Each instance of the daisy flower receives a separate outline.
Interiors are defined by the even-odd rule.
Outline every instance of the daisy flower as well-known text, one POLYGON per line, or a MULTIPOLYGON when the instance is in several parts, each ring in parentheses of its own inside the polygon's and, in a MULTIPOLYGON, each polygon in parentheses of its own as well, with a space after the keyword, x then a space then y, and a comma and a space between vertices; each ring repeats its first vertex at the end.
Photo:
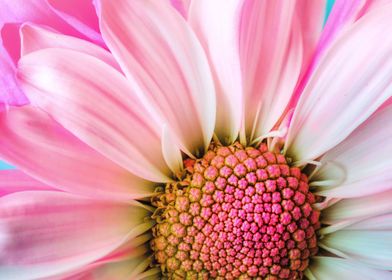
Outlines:
POLYGON ((388 1, 337 1, 324 28, 325 1, 179 0, 103 0, 99 1, 61 0, 7 0, 0 3, 1 53, 0 157, 18 169, 0 171, 0 279, 130 279, 392 279, 392 103, 392 3, 388 1))

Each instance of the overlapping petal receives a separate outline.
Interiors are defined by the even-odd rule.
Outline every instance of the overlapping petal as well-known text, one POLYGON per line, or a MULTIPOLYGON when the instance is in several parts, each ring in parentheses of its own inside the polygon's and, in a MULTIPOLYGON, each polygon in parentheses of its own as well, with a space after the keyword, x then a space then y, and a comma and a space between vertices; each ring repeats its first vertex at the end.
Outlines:
POLYGON ((225 142, 235 141, 241 124, 245 130, 247 138, 253 140, 268 133, 278 121, 289 102, 302 70, 308 62, 316 44, 317 39, 321 29, 325 5, 324 1, 244 1, 240 0, 224 1, 192 1, 190 9, 190 22, 197 33, 209 57, 215 78, 218 102, 217 115, 217 133, 225 142), (307 14, 313 14, 310 18, 307 14))
POLYGON ((124 241, 137 235, 149 229, 153 225, 143 219, 149 212, 139 205, 117 204, 101 201, 91 200, 60 192, 40 191, 15 193, 0 198, 0 214, 1 218, 0 229, 0 279, 33 279, 47 277, 76 269, 101 258, 120 246, 124 241))
POLYGON ((62 34, 30 23, 26 23, 20 28, 21 44, 21 55, 23 56, 28 54, 28 53, 47 48, 62 48, 79 51, 96 57, 117 69, 120 70, 118 64, 112 55, 104 49, 90 42, 75 37, 62 34))
MULTIPOLYGON (((41 186, 47 184, 66 191, 85 195, 91 197, 98 197, 115 200, 127 200, 149 196, 153 193, 153 188, 150 183, 130 173, 92 149, 62 127, 43 111, 29 106, 21 108, 12 108, 7 112, 0 113, 0 157, 6 160, 32 176, 43 182, 41 186)), ((18 177, 7 180, 13 185, 20 184, 18 177)))
POLYGON ((389 5, 387 8, 376 9, 365 16, 348 30, 336 41, 323 58, 318 68, 313 75, 305 89, 295 110, 291 124, 285 148, 286 154, 291 157, 299 164, 304 164, 308 161, 317 158, 343 140, 362 123, 386 100, 392 95, 391 81, 392 77, 392 58, 389 54, 392 50, 392 37, 385 36, 385 32, 389 29, 392 22, 392 9, 389 5))
POLYGON ((212 137, 215 124, 215 95, 213 83, 207 60, 201 46, 196 37, 181 15, 176 12, 167 1, 138 0, 132 1, 121 0, 117 1, 103 0, 101 4, 101 28, 105 41, 120 64, 129 80, 141 87, 140 95, 148 106, 156 109, 159 116, 166 120, 166 122, 181 146, 187 153, 200 154, 208 145, 212 137))
POLYGON ((363 196, 380 192, 385 191, 392 188, 392 106, 388 106, 382 110, 377 111, 373 116, 358 128, 345 140, 333 149, 329 151, 322 157, 321 162, 323 165, 312 178, 317 186, 317 181, 321 182, 334 179, 337 175, 338 168, 344 176, 342 183, 336 180, 336 184, 327 184, 327 186, 321 186, 316 189, 317 193, 324 196, 337 197, 352 197, 363 196))
POLYGON ((11 193, 32 190, 53 190, 53 188, 49 186, 42 182, 36 180, 19 170, 13 169, 8 170, 0 170, 0 197, 11 193))
POLYGON ((21 86, 33 103, 47 112, 62 125, 86 143, 121 166, 146 179, 160 182, 170 180, 167 176, 168 170, 161 151, 160 132, 147 111, 136 96, 135 91, 121 74, 105 63, 91 56, 73 50, 50 48, 28 54, 19 61, 18 76, 21 86))

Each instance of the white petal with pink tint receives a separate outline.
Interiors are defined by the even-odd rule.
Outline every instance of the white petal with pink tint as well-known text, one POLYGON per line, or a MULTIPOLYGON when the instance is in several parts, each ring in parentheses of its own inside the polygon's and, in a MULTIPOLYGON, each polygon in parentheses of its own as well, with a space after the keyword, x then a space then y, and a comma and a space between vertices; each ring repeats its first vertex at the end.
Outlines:
POLYGON ((8 170, 0 170, 0 197, 11 193, 24 191, 29 190, 53 190, 53 187, 48 186, 44 183, 36 180, 19 170, 13 169, 8 170))
POLYGON ((167 164, 173 173, 174 174, 178 174, 183 168, 183 162, 181 152, 177 145, 177 144, 166 125, 164 125, 162 131, 162 152, 165 160, 167 164))
POLYGON ((189 21, 199 38, 209 58, 215 82, 215 86, 217 97, 217 116, 215 132, 223 143, 231 143, 237 139, 241 124, 243 113, 243 95, 239 49, 239 21, 242 1, 234 0, 227 1, 223 0, 213 1, 205 0, 192 1, 189 17, 189 21))
POLYGON ((268 133, 278 121, 288 104, 300 74, 301 69, 303 48, 300 22, 295 14, 296 5, 294 1, 243 1, 243 4, 239 21, 240 30, 239 47, 243 79, 244 99, 244 121, 243 128, 246 133, 247 138, 253 140, 268 133))
POLYGON ((343 222, 352 221, 358 221, 366 219, 372 217, 392 212, 392 190, 389 191, 357 198, 343 199, 324 210, 323 209, 322 222, 326 224, 335 224, 343 222))
POLYGON ((160 138, 160 132, 147 111, 136 96, 135 91, 121 74, 105 63, 89 55, 70 50, 52 48, 38 51, 25 56, 19 61, 18 78, 23 89, 29 97, 32 103, 42 108, 66 128, 89 145, 101 153, 138 176, 153 181, 168 181, 168 169, 162 156, 160 138))
POLYGON ((288 136, 285 149, 287 155, 293 158, 299 164, 303 164, 307 161, 315 159, 345 139, 348 135, 371 115, 386 99, 392 95, 392 58, 390 54, 392 50, 392 36, 384 36, 392 23, 392 9, 390 5, 389 8, 379 9, 365 16, 339 38, 324 57, 305 89, 295 110, 288 136))
POLYGON ((391 279, 392 273, 387 271, 378 270, 364 265, 361 263, 350 260, 334 257, 323 257, 313 257, 311 261, 308 269, 305 273, 309 280, 322 280, 341 279, 370 280, 386 280, 391 279))
POLYGON ((348 257, 376 268, 387 270, 392 270, 392 232, 389 230, 365 230, 343 229, 324 236, 319 242, 320 246, 342 257, 348 257))
POLYGON ((319 181, 327 180, 330 178, 334 178, 336 174, 336 168, 340 168, 345 174, 345 178, 343 182, 338 185, 334 185, 326 187, 318 187, 315 192, 323 196, 334 197, 350 197, 363 196, 387 190, 392 188, 392 105, 378 111, 368 120, 358 128, 345 140, 333 149, 327 152, 321 159, 321 163, 324 164, 312 178, 312 180, 319 181))
POLYGON ((209 145, 215 125, 215 114, 216 110, 214 86, 207 60, 203 51, 195 35, 182 17, 171 7, 167 1, 139 0, 130 1, 122 0, 115 1, 103 0, 101 4, 101 28, 104 39, 113 54, 119 62, 129 80, 139 85, 142 89, 141 96, 146 104, 164 118, 183 149, 189 153, 198 154, 209 145))
POLYGON ((94 56, 119 70, 119 67, 113 56, 106 50, 92 43, 75 37, 64 35, 30 23, 26 23, 20 28, 21 40, 21 55, 23 56, 35 51, 46 48, 64 48, 79 51, 94 56))
POLYGON ((33 279, 46 277, 79 268, 106 255, 118 247, 126 240, 147 230, 152 224, 144 224, 144 218, 149 212, 143 208, 136 205, 111 203, 86 199, 61 192, 37 191, 33 192, 22 192, 13 194, 0 198, 0 215, 1 219, 0 228, 1 243, 0 258, 0 279, 33 279))
POLYGON ((128 201, 131 199, 140 198, 152 195, 154 188, 150 183, 130 173, 92 149, 62 127, 43 111, 29 106, 19 108, 13 108, 6 112, 0 114, 0 156, 27 173, 45 183, 68 192, 81 194, 91 197, 99 197, 107 199, 128 201))

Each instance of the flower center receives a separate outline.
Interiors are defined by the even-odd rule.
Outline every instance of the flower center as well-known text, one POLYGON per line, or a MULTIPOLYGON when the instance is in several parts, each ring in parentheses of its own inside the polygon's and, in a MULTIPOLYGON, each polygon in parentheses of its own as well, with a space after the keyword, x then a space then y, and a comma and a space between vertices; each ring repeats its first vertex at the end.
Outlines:
POLYGON ((302 279, 303 271, 308 267, 309 258, 317 253, 317 241, 315 230, 319 228, 319 212, 310 207, 315 201, 315 197, 309 190, 307 176, 295 167, 290 167, 283 155, 269 152, 265 144, 261 144, 259 148, 243 147, 238 142, 228 147, 212 146, 202 159, 194 160, 185 160, 186 174, 181 182, 169 183, 162 193, 153 199, 153 205, 158 208, 154 216, 158 224, 153 228, 153 238, 151 245, 156 261, 161 267, 163 274, 169 279, 252 279, 258 277, 264 279, 302 279))

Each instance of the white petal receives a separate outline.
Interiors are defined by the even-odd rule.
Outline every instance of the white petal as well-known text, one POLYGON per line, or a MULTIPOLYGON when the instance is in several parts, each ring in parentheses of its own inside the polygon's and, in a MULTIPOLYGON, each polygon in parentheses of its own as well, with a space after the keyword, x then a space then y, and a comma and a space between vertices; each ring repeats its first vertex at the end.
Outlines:
POLYGON ((338 254, 342 253, 342 256, 346 256, 360 262, 362 262, 376 268, 387 270, 392 270, 392 230, 357 230, 343 229, 324 236, 318 243, 324 248, 331 248, 334 253, 338 254))
POLYGON ((303 92, 294 113, 285 148, 286 154, 300 164, 317 158, 346 138, 349 134, 368 118, 382 103, 392 95, 392 58, 391 54, 392 48, 392 36, 384 36, 390 29, 392 22, 392 4, 382 9, 377 9, 365 16, 339 37, 322 59, 320 63, 303 92))
POLYGON ((163 126, 162 135, 162 152, 165 160, 167 164, 173 173, 173 174, 177 174, 182 171, 183 167, 183 162, 181 152, 177 145, 177 143, 173 138, 170 131, 167 127, 166 125, 163 126))
POLYGON ((332 257, 315 257, 311 259, 311 263, 308 269, 317 280, 345 279, 346 280, 386 280, 391 279, 392 273, 390 272, 379 270, 374 269, 360 263, 355 262, 351 260, 344 259, 332 257))
POLYGON ((343 199, 324 210, 323 211, 322 219, 325 224, 335 224, 346 221, 351 220, 361 220, 372 217, 387 213, 392 212, 392 190, 376 194, 362 197, 347 199, 343 199))
POLYGON ((328 152, 322 157, 321 163, 325 165, 312 177, 312 180, 321 181, 336 177, 337 169, 339 169, 345 173, 344 181, 337 185, 333 184, 326 188, 321 186, 316 189, 316 193, 324 196, 337 197, 352 197, 363 196, 388 190, 392 188, 392 106, 388 106, 382 110, 377 111, 373 116, 354 131, 350 136, 337 146, 328 152))

